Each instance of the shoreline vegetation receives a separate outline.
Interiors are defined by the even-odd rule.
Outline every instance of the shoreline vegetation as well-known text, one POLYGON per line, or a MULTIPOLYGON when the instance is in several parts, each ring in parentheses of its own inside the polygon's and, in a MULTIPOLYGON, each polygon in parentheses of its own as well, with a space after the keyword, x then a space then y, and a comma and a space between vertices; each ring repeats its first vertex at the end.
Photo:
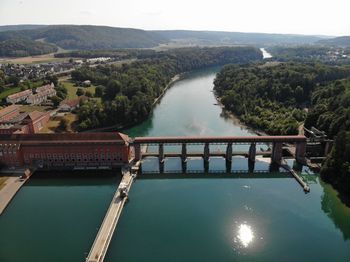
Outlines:
POLYGON ((271 135, 295 135, 299 133, 300 124, 304 124, 309 129, 313 126, 327 133, 328 138, 336 140, 331 152, 323 163, 320 174, 323 180, 330 183, 337 190, 342 201, 349 206, 350 190, 350 81, 350 66, 333 66, 315 62, 301 63, 291 62, 280 64, 273 67, 261 67, 254 65, 249 65, 245 67, 239 67, 232 65, 224 67, 217 75, 214 88, 216 94, 224 106, 235 115, 245 124, 253 128, 261 129, 271 135))
POLYGON ((96 102, 91 100, 85 101, 80 107, 78 111, 78 131, 90 130, 107 130, 111 127, 128 127, 141 122, 149 116, 153 109, 153 105, 157 103, 178 76, 186 72, 204 68, 232 63, 237 64, 245 64, 262 60, 262 55, 259 49, 252 47, 223 47, 201 48, 198 47, 194 48, 183 48, 170 50, 151 54, 148 58, 119 66, 109 65, 98 66, 93 68, 83 67, 72 72, 72 77, 73 81, 82 81, 89 80, 101 90, 101 101, 96 102))
MULTIPOLYGON (((82 131, 83 132, 91 132, 110 131, 116 131, 114 130, 122 131, 128 128, 130 128, 140 123, 133 123, 129 125, 118 125, 103 127, 95 129, 91 129, 82 131)), ((178 74, 174 76, 166 86, 163 91, 154 101, 152 105, 152 112, 153 110, 157 104, 161 102, 161 100, 166 93, 167 90, 171 88, 171 86, 175 84, 178 81, 182 79, 182 75, 184 74, 178 74)))

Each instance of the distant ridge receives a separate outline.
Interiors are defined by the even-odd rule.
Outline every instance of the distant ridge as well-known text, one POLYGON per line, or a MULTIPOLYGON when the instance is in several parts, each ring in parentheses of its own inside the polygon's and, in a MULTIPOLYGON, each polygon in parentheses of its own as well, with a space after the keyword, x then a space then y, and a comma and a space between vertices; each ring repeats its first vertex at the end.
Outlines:
POLYGON ((320 40, 319 43, 321 44, 334 46, 349 47, 350 47, 350 36, 341 36, 343 37, 339 37, 328 39, 320 40))
POLYGON ((230 45, 251 45, 259 47, 274 45, 295 45, 314 44, 325 38, 325 36, 315 36, 283 34, 250 33, 215 31, 168 30, 157 30, 149 31, 138 29, 88 25, 9 25, 5 26, 0 26, 0 45, 6 46, 6 55, 11 56, 31 55, 39 53, 46 53, 53 48, 39 43, 53 44, 60 48, 72 50, 101 50, 127 48, 150 48, 155 47, 161 44, 166 44, 170 43, 175 46, 189 46, 198 45, 207 46, 230 45), (31 46, 31 50, 18 51, 18 46, 22 50, 26 43, 31 46), (45 48, 42 52, 39 48, 45 48))
POLYGON ((10 25, 0 26, 0 32, 9 31, 24 30, 28 30, 42 28, 48 26, 46 25, 37 25, 25 24, 23 25, 10 25))

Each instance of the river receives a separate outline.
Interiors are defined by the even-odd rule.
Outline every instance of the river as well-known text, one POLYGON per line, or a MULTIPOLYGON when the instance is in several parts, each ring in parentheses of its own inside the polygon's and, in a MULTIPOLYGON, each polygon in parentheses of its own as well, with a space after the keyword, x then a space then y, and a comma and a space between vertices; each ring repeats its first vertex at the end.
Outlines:
POLYGON ((260 48, 261 51, 263 55, 263 59, 272 58, 272 55, 268 52, 267 52, 265 48, 260 48))
MULTIPOLYGON (((285 173, 275 173, 256 175, 210 175, 200 174, 196 177, 182 179, 166 176, 140 175, 131 189, 130 200, 124 209, 106 257, 106 262, 119 261, 263 261, 350 261, 350 210, 340 202, 335 191, 321 181, 317 175, 303 172, 302 176, 308 181, 312 192, 305 194, 296 181, 285 173)), ((40 262, 83 261, 92 244, 119 179, 110 177, 96 178, 39 178, 34 175, 18 194, 0 219, 0 261, 8 262, 40 262)), ((214 78, 219 67, 189 73, 171 87, 154 110, 152 116, 140 125, 125 131, 132 136, 193 135, 251 135, 252 132, 243 127, 219 107, 212 92, 214 78)), ((231 168, 239 170, 248 168, 247 160, 235 157, 231 168)), ((220 170, 225 168, 223 159, 210 159, 210 170, 220 170)), ((204 167, 201 159, 193 159, 188 161, 188 169, 199 170, 204 167)), ((166 160, 165 170, 180 169, 180 160, 166 160)), ((144 170, 157 170, 157 160, 147 159, 144 164, 144 170)), ((257 161, 255 168, 268 170, 269 165, 263 161, 257 161)))

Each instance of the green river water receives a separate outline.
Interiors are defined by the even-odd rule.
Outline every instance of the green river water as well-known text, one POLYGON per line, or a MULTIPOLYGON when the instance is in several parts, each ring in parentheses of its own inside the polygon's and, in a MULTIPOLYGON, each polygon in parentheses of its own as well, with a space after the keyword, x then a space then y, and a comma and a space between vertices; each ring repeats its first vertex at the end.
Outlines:
MULTIPOLYGON (((291 261, 350 261, 350 209, 341 203, 335 191, 303 167, 302 177, 310 184, 311 192, 306 195, 295 180, 285 173, 272 173, 251 175, 195 174, 190 177, 185 175, 140 175, 131 189, 130 200, 124 209, 108 251, 105 261, 153 261, 291 261)), ((43 262, 84 261, 114 193, 119 177, 57 177, 38 177, 34 175, 20 191, 0 218, 0 262, 43 262)), ((132 136, 195 135, 251 135, 252 133, 227 116, 217 104, 212 91, 214 78, 218 68, 212 68, 187 74, 170 88, 147 121, 125 132, 132 136)), ((165 161, 165 171, 181 169, 180 159, 170 159, 165 161)), ((219 158, 210 160, 210 170, 225 170, 225 161, 219 158)), ((247 160, 234 157, 232 170, 248 169, 247 160)), ((143 167, 144 171, 158 170, 157 159, 146 159, 143 167)), ((188 170, 203 170, 203 164, 201 159, 188 160, 188 170)), ((263 161, 257 161, 255 169, 268 171, 269 165, 263 161)))

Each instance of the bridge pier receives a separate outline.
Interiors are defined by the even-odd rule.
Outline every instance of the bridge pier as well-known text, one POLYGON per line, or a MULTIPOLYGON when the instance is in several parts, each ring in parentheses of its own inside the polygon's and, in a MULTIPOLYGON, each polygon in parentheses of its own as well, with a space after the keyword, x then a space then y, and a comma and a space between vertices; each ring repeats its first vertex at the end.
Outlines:
POLYGON ((249 157, 248 155, 249 161, 255 162, 256 152, 256 143, 251 143, 250 147, 249 148, 249 157))
POLYGON ((181 159, 183 163, 187 161, 187 147, 186 143, 182 143, 181 159))
POLYGON ((159 161, 159 173, 163 174, 164 173, 164 169, 165 161, 163 160, 164 161, 159 161))
POLYGON ((255 165, 255 161, 250 161, 252 160, 248 159, 248 171, 249 173, 253 173, 254 171, 255 165))
POLYGON ((182 161, 182 173, 185 174, 187 173, 187 161, 182 161))
POLYGON ((232 161, 232 143, 228 143, 227 145, 225 159, 226 159, 226 163, 229 162, 231 163, 232 161))
POLYGON ((138 161, 142 159, 141 144, 134 144, 134 151, 135 157, 135 161, 138 161))
POLYGON ((159 162, 162 163, 164 162, 164 144, 160 143, 159 146, 159 152, 158 150, 159 158, 159 162))
POLYGON ((297 161, 301 163, 305 163, 306 144, 306 142, 298 142, 296 145, 295 153, 295 157, 297 161))
POLYGON ((280 142, 273 142, 272 151, 271 162, 274 163, 280 164, 280 163, 282 159, 282 143, 280 142))
POLYGON ((226 173, 231 173, 232 165, 232 160, 230 161, 226 161, 226 173))
POLYGON ((209 143, 205 143, 204 148, 204 160, 205 162, 209 162, 210 154, 209 143))

